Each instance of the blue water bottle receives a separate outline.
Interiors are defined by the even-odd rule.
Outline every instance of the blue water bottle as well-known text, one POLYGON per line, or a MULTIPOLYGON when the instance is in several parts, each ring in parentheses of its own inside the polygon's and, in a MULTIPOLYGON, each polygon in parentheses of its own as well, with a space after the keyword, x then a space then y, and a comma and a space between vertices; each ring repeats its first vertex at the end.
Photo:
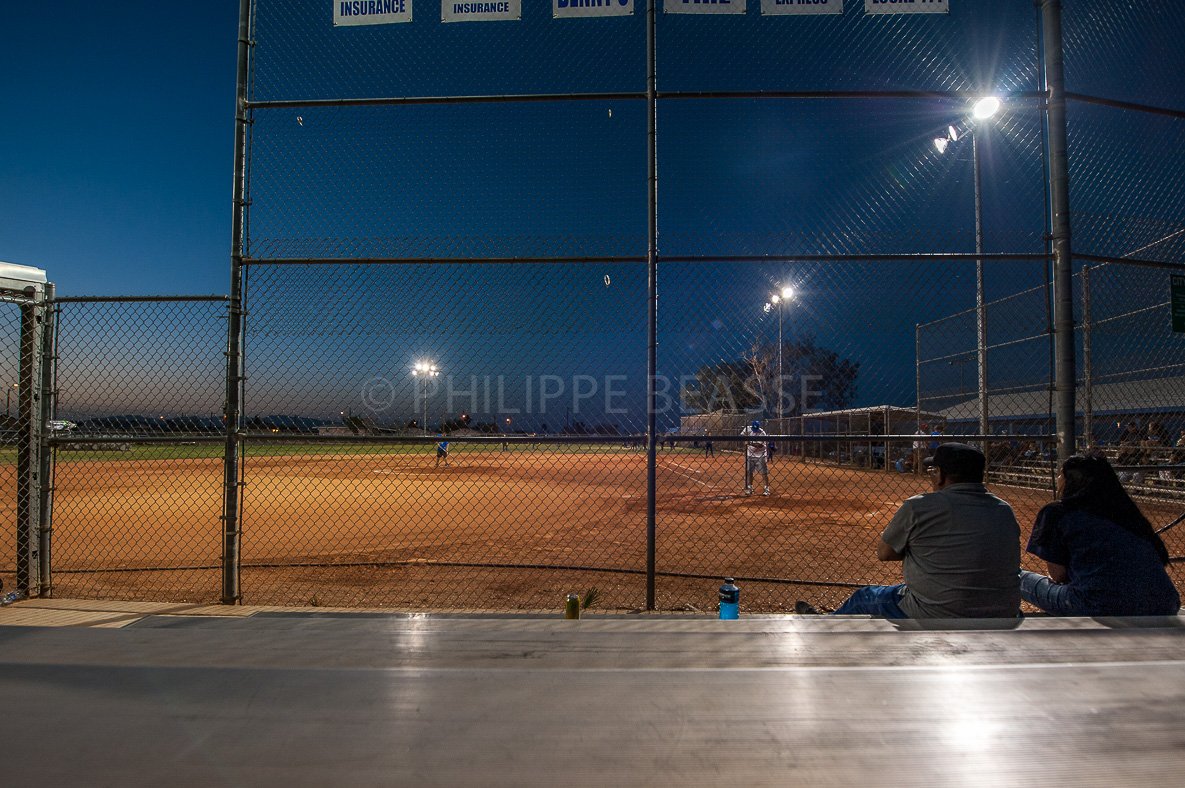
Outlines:
POLYGON ((719 620, 736 620, 739 616, 739 589, 734 582, 734 578, 726 578, 724 583, 719 590, 719 620))

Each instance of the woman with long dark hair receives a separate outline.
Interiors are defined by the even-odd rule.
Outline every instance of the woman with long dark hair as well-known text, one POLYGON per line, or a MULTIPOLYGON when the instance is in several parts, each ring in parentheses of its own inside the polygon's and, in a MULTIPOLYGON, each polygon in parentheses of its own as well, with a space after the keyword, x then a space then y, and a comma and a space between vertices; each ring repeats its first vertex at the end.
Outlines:
POLYGON ((1021 595, 1024 600, 1051 614, 1074 616, 1125 616, 1176 615, 1180 608, 1180 597, 1165 569, 1169 558, 1163 542, 1123 487, 1108 461, 1103 456, 1077 455, 1064 461, 1057 480, 1059 500, 1044 507, 1038 514, 1027 551, 1046 561, 1049 576, 1021 570, 1021 595))

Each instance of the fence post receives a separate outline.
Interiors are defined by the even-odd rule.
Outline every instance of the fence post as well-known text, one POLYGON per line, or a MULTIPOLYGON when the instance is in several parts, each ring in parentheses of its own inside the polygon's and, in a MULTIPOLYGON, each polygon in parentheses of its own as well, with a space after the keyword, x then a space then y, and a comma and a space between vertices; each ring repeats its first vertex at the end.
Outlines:
POLYGON ((921 323, 915 326, 915 372, 916 394, 916 416, 915 431, 920 432, 921 428, 921 376, 920 367, 921 361, 920 354, 921 350, 920 335, 921 323))
POLYGON ((41 357, 40 402, 41 441, 38 458, 40 471, 38 538, 40 584, 39 597, 52 598, 52 512, 54 481, 53 449, 47 444, 50 434, 48 426, 56 413, 56 314, 57 306, 55 302, 56 288, 52 282, 45 285, 44 325, 41 340, 40 353, 41 357))
POLYGON ((1049 187, 1051 215, 1051 233, 1054 246, 1054 314, 1056 418, 1057 451, 1059 465, 1076 451, 1075 351, 1067 141, 1061 18, 1061 0, 1042 0, 1041 6, 1045 69, 1046 111, 1048 124, 1049 170, 1049 187))
POLYGON ((250 46, 250 16, 251 0, 240 0, 236 101, 232 235, 232 279, 228 316, 224 416, 226 436, 224 454, 224 506, 222 528, 223 543, 221 603, 234 604, 241 599, 239 570, 240 518, 239 450, 241 411, 240 391, 243 378, 242 329, 243 306, 242 302, 243 256, 246 249, 245 218, 248 203, 246 189, 247 128, 250 121, 247 105, 250 46))
POLYGON ((18 410, 19 430, 17 458, 17 494, 16 575, 17 589, 30 597, 39 595, 41 588, 40 542, 42 469, 41 456, 43 445, 42 394, 43 338, 46 307, 43 288, 34 286, 28 289, 31 299, 20 304, 21 324, 18 394, 18 410))
POLYGON ((647 354, 647 560, 646 575, 646 610, 655 610, 656 540, 656 502, 657 380, 657 176, 656 153, 656 73, 655 0, 647 0, 647 104, 648 138, 647 155, 648 165, 647 186, 648 208, 648 292, 647 303, 648 321, 647 354))
MULTIPOLYGON (((975 218, 976 277, 976 331, 979 426, 980 435, 989 435, 989 422, 987 308, 985 298, 985 284, 983 258, 983 233, 981 183, 981 159, 979 137, 979 129, 982 124, 974 124, 972 132, 975 218)), ((988 450, 988 442, 986 438, 980 445, 981 449, 986 457, 988 450)))
POLYGON ((1090 265, 1083 265, 1082 274, 1082 310, 1083 376, 1084 410, 1084 436, 1085 448, 1089 449, 1093 447, 1094 441, 1092 373, 1091 366, 1091 338, 1090 285, 1090 265))

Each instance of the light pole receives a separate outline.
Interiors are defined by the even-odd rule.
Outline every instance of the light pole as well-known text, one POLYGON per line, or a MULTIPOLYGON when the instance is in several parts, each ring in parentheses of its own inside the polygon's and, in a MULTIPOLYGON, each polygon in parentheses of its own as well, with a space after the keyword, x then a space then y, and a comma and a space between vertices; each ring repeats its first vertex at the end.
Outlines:
MULTIPOLYGON (((794 297, 795 291, 792 286, 784 286, 780 292, 772 295, 770 301, 765 304, 764 311, 768 314, 775 306, 778 311, 778 344, 777 348, 778 400, 778 407, 777 411, 779 422, 784 418, 783 373, 783 312, 784 304, 794 297)), ((779 428, 784 430, 785 424, 780 424, 779 428)))
MULTIPOLYGON (((986 312, 984 286, 981 181, 981 160, 978 139, 981 122, 991 118, 1002 106, 1000 99, 993 97, 986 97, 977 101, 971 110, 975 119, 972 123, 972 139, 975 223, 976 277, 976 307, 979 415, 979 429, 981 435, 987 435, 989 415, 987 388, 988 373, 986 312)), ((939 153, 944 153, 950 142, 957 141, 959 137, 955 128, 950 126, 946 137, 935 138, 934 143, 939 153)))
POLYGON ((10 412, 11 410, 11 396, 14 388, 16 388, 20 385, 17 383, 13 383, 7 388, 6 409, 6 418, 11 418, 10 412))
POLYGON ((948 361, 948 366, 953 366, 957 363, 959 368, 960 392, 960 405, 965 396, 964 377, 963 367, 967 363, 976 360, 973 355, 948 361))
POLYGON ((414 377, 419 377, 423 379, 423 421, 421 427, 427 435, 427 398, 428 380, 439 375, 440 371, 435 364, 428 362, 418 362, 412 369, 412 373, 414 377))

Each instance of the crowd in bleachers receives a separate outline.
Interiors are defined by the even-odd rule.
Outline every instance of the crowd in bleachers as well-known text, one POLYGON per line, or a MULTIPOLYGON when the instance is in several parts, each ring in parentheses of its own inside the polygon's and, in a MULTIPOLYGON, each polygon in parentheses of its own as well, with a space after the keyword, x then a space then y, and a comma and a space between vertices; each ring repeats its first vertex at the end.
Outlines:
MULTIPOLYGON (((1175 437, 1157 421, 1149 421, 1142 430, 1137 421, 1129 421, 1114 442, 1101 444, 1091 439, 1086 450, 1100 453, 1112 462, 1122 483, 1141 487, 1156 486, 1171 488, 1185 487, 1185 428, 1175 437), (1164 466, 1163 470, 1147 466, 1164 466)), ((1029 441, 1020 436, 1006 440, 992 441, 988 447, 987 457, 990 471, 995 471, 997 475, 1010 476, 1026 472, 1046 474, 1056 460, 1056 447, 1048 442, 1029 441)))

